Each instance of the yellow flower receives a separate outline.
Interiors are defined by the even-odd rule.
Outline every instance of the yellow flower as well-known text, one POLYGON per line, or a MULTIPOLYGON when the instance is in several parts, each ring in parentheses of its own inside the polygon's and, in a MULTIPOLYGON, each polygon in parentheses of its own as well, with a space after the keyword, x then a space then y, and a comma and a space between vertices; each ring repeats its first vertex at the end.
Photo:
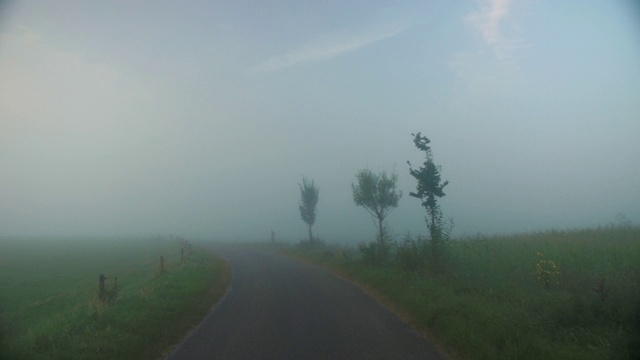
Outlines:
POLYGON ((543 258, 536 263, 536 280, 540 283, 547 289, 551 283, 559 284, 558 278, 560 274, 558 266, 553 260, 544 259, 542 252, 537 252, 536 255, 543 258))

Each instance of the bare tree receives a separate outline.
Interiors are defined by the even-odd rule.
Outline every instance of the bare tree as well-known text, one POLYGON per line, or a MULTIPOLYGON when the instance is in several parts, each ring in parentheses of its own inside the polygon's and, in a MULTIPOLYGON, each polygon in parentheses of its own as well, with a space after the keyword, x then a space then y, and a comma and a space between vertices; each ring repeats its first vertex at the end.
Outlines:
POLYGON ((309 237, 309 242, 313 243, 314 239, 312 233, 312 226, 314 225, 316 217, 316 206, 318 202, 319 188, 315 184, 313 180, 309 180, 305 177, 303 177, 303 183, 299 185, 301 194, 301 198, 299 206, 299 210, 303 221, 308 225, 309 237))

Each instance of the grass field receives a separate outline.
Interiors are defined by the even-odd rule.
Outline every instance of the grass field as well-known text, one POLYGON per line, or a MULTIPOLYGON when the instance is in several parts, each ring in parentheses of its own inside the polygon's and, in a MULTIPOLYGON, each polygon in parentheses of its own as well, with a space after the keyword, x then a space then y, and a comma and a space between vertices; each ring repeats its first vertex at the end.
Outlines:
POLYGON ((194 246, 190 257, 180 264, 180 245, 177 241, 140 239, 76 239, 72 240, 38 239, 2 239, 0 246, 0 359, 157 359, 202 319, 211 307, 224 293, 230 277, 230 268, 226 262, 194 246), (101 273, 107 276, 107 291, 111 290, 110 301, 101 301, 98 296, 98 278, 101 273), (159 260, 161 254, 165 259, 165 273, 160 275, 159 260))
POLYGON ((295 246, 280 251, 307 259, 331 268, 365 287, 438 343, 455 359, 640 359, 640 227, 609 227, 567 231, 555 231, 507 236, 477 237, 453 241, 448 245, 443 266, 434 272, 426 262, 418 271, 406 271, 396 259, 383 266, 372 266, 364 264, 357 250, 336 246, 295 246))

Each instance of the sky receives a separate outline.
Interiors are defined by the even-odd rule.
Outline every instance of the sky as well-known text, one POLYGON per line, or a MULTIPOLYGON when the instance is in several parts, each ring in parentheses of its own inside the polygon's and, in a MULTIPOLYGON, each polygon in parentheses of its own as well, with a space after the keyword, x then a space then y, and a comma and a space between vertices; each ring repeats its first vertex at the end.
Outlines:
POLYGON ((543 1, 521 0, 415 1, 136 1, 0 1, 0 236, 68 236, 173 234, 195 239, 268 240, 273 229, 277 240, 296 242, 308 234, 298 211, 302 176, 313 179, 320 189, 314 233, 326 241, 352 243, 375 239, 375 226, 368 212, 353 203, 351 186, 359 169, 398 173, 398 188, 403 194, 398 207, 386 219, 396 236, 427 233, 421 201, 408 195, 417 188, 406 161, 419 166, 425 158, 413 145, 411 133, 420 132, 429 138, 444 180, 450 181, 440 202, 444 215, 454 219, 453 235, 496 234, 592 227, 614 223, 619 213, 638 226, 640 217, 640 7, 636 1, 543 1))

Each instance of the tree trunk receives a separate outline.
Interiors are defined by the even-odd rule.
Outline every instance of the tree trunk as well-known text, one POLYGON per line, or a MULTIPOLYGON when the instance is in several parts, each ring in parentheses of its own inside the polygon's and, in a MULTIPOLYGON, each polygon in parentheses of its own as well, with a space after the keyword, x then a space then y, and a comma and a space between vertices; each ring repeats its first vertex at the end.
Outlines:
POLYGON ((432 241, 436 241, 435 236, 436 236, 436 232, 435 215, 435 211, 432 211, 431 218, 431 233, 432 241))
POLYGON ((309 224, 309 240, 310 244, 313 243, 312 228, 311 224, 310 226, 309 224))
POLYGON ((383 225, 383 218, 379 217, 378 216, 379 228, 379 238, 381 249, 381 254, 384 260, 385 254, 385 246, 384 242, 383 225))

